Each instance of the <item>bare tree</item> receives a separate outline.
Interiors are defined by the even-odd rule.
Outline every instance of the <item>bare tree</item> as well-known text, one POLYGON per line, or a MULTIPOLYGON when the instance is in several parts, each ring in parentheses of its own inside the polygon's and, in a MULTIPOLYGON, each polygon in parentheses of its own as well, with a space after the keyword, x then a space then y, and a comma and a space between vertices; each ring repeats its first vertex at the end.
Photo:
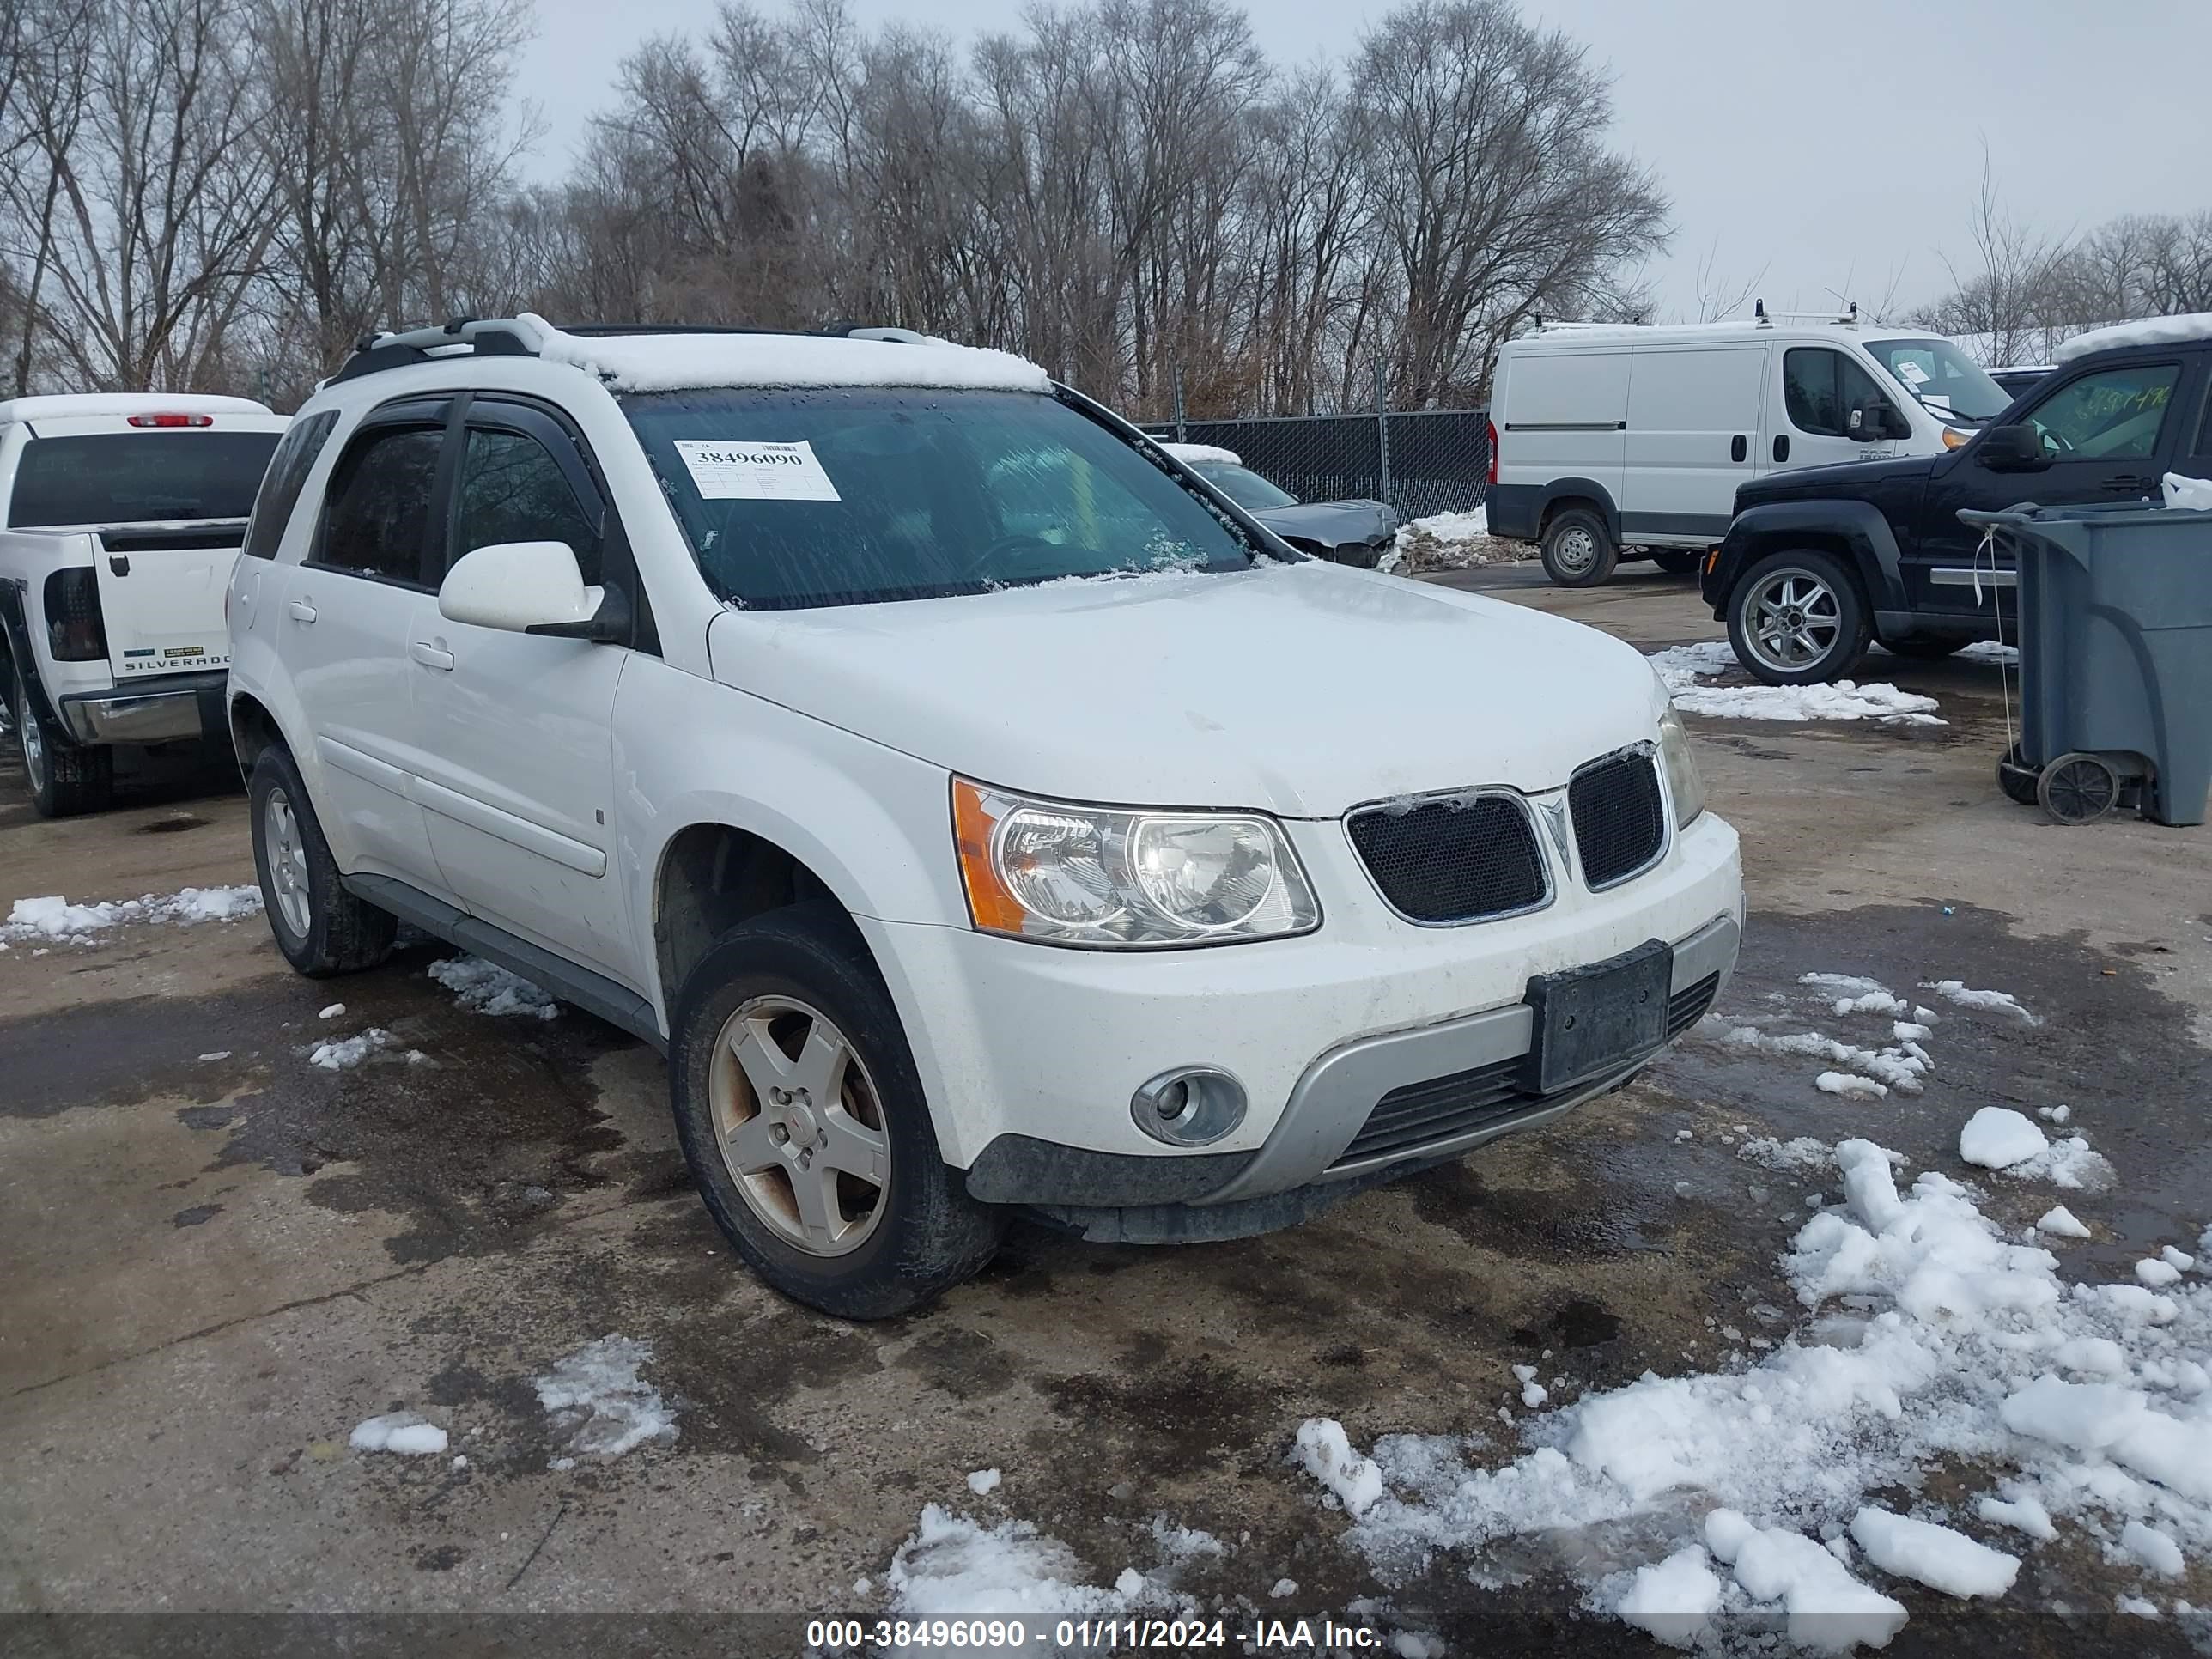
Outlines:
POLYGON ((1912 321, 1951 335, 1974 337, 1990 368, 2047 361, 2055 329, 2062 332, 2068 320, 2063 315, 2069 249, 2066 238, 2033 229, 2013 216, 2003 206, 1984 143, 1980 183, 1968 227, 1976 257, 1965 273, 1947 257, 1944 263, 1954 286, 1949 295, 1915 313, 1912 321))

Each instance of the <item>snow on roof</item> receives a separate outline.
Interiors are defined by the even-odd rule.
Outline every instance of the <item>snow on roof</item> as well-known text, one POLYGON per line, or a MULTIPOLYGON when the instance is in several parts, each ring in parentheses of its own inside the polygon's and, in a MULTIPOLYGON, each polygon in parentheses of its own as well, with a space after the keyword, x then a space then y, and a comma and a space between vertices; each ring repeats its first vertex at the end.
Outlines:
POLYGON ((537 355, 547 361, 571 365, 593 374, 617 392, 643 392, 724 386, 807 387, 888 386, 1047 392, 1050 379, 1040 366, 1007 352, 947 344, 817 336, 740 333, 635 334, 589 337, 568 334, 530 313, 517 319, 537 331, 537 355))
POLYGON ((2212 337, 2212 311, 2152 318, 2096 328, 2068 339, 2052 354, 2055 365, 2062 366, 2092 352, 2125 347, 2158 345, 2212 337))
POLYGON ((0 424, 48 419, 113 416, 156 413, 224 413, 267 415, 273 413, 265 404, 249 399, 223 395, 130 392, 37 395, 0 400, 0 424))
POLYGON ((1201 444, 1162 441, 1159 447, 1170 456, 1189 464, 1206 463, 1222 465, 1242 465, 1241 456, 1237 453, 1220 447, 1201 444))

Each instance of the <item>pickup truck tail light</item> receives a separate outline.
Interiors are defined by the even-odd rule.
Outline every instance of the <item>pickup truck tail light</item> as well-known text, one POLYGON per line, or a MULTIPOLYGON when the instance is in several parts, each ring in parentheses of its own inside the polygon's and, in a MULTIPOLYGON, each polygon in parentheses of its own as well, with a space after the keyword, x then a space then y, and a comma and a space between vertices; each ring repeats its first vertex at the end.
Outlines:
POLYGON ((50 653, 56 661, 93 661, 106 659, 108 651, 94 569, 88 567, 73 567, 52 571, 46 579, 43 593, 50 653))
POLYGON ((1499 436, 1498 428, 1494 421, 1486 421, 1488 457, 1486 476, 1486 483, 1493 486, 1498 482, 1499 465, 1499 436))
POLYGON ((128 424, 135 428, 210 428, 214 424, 213 416, 205 414, 163 412, 136 415, 127 417, 128 424))

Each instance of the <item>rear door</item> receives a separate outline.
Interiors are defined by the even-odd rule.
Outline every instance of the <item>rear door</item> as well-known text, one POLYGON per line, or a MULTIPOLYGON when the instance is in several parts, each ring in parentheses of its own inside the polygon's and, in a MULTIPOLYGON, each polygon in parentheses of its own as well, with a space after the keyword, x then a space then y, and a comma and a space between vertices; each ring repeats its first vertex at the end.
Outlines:
POLYGON ((1546 487, 1567 479, 1592 482, 1618 507, 1621 497, 1632 349, 1625 343, 1578 350, 1523 351, 1514 359, 1500 434, 1500 481, 1546 487))
POLYGON ((1723 345, 1649 345, 1637 348, 1629 394, 1622 516, 1623 539, 1704 546, 1723 537, 1732 516, 1735 489, 1759 471, 1754 441, 1759 431, 1769 346, 1757 341, 1723 345))
MULTIPOLYGON (((519 634, 446 621, 429 602, 408 641, 410 691, 423 731, 416 796, 424 807, 433 851, 453 894, 472 914, 641 989, 628 940, 623 887, 611 869, 612 720, 617 686, 631 652, 625 646, 519 634)), ((461 430, 449 527, 441 538, 441 571, 476 547, 520 541, 561 541, 576 554, 586 586, 602 584, 611 538, 623 565, 618 527, 577 435, 544 408, 480 394, 469 403, 461 430)))
POLYGON ((2036 471, 1997 471, 1981 465, 1978 447, 1970 447, 1939 465, 1919 520, 1920 534, 1904 555, 1905 577, 1916 609, 1991 618, 1996 590, 2011 588, 2014 574, 2008 568, 1992 574, 1991 554, 1980 553, 1978 580, 1975 568, 1982 535, 1956 520, 1960 507, 1996 512, 2025 502, 2051 506, 2158 499, 2161 476, 2190 440, 2184 429, 2198 421, 2203 374, 2178 349, 2172 356, 2088 370, 2066 379, 2057 375, 2009 418, 2034 427, 2052 464, 2036 471))
POLYGON ((288 668, 320 768, 318 817, 345 871, 391 875, 434 893, 446 890, 434 860, 422 810, 411 796, 411 777, 421 767, 422 729, 410 697, 409 643, 424 613, 435 608, 431 585, 433 503, 438 499, 450 403, 441 397, 384 405, 357 426, 332 468, 307 559, 300 564, 275 563, 256 605, 256 633, 274 632, 276 651, 288 668))

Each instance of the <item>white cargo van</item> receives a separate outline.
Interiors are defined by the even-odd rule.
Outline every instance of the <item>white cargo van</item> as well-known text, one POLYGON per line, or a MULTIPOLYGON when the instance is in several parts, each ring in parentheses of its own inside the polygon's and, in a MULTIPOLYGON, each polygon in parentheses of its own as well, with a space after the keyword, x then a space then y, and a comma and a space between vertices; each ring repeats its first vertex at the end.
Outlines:
POLYGON ((1960 445, 2010 403, 2009 396, 1951 341, 1921 331, 1863 325, 1851 319, 1793 319, 1767 315, 1763 307, 1752 321, 1681 325, 1553 325, 1502 347, 1492 384, 1490 483, 1485 498, 1491 534, 1540 544, 1547 575, 1561 586, 1601 583, 1621 558, 1652 556, 1668 569, 1686 571, 1727 532, 1738 486, 1780 470, 1940 453, 1960 445))

